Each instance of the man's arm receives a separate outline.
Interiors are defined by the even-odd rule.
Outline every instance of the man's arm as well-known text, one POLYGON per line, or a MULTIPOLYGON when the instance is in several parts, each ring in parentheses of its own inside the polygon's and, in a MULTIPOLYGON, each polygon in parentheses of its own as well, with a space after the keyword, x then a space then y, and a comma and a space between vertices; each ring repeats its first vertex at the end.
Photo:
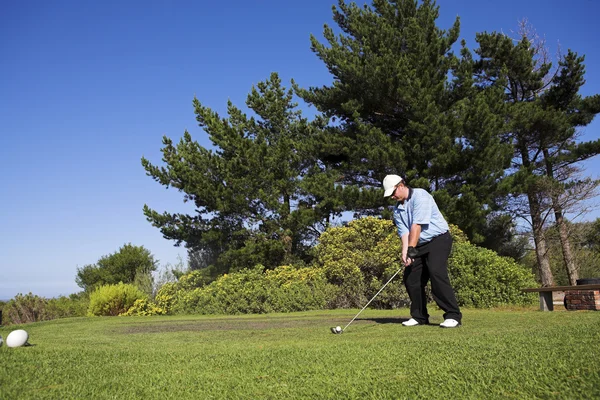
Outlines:
POLYGON ((421 225, 419 224, 413 224, 411 227, 408 240, 408 246, 415 247, 417 246, 421 231, 421 225))
POLYGON ((406 265, 408 265, 407 252, 409 245, 409 233, 407 233, 401 236, 402 244, 402 262, 406 265))

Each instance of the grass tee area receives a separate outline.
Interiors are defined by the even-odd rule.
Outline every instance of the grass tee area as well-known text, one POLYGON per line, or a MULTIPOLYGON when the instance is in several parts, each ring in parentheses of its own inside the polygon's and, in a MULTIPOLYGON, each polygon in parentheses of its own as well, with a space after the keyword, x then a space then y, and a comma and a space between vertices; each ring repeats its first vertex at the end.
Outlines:
POLYGON ((0 334, 5 338, 12 329, 25 328, 29 333, 32 346, 17 348, 0 347, 0 399, 323 399, 508 398, 580 399, 600 397, 600 312, 564 312, 544 313, 530 309, 464 310, 464 325, 457 329, 440 329, 441 311, 432 311, 431 326, 403 327, 399 323, 410 315, 407 309, 395 310, 367 310, 341 335, 330 334, 329 327, 346 324, 359 310, 316 311, 285 314, 230 316, 171 316, 74 318, 0 328, 0 334))

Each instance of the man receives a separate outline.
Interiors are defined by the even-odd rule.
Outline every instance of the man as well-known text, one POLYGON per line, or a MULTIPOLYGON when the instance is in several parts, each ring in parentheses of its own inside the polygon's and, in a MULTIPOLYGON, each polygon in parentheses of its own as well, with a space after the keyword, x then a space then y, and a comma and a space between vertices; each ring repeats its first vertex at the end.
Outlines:
POLYGON ((427 311, 427 297, 425 291, 426 284, 430 279, 433 297, 437 304, 444 312, 444 320, 439 327, 446 328, 454 328, 460 326, 462 317, 448 274, 448 259, 452 245, 452 238, 450 234, 448 225, 433 198, 428 192, 422 189, 413 189, 406 185, 401 177, 397 175, 388 175, 383 179, 384 197, 390 197, 398 201, 394 209, 393 218, 402 241, 402 259, 406 267, 404 273, 404 282, 411 301, 411 319, 402 323, 405 327, 429 324, 429 315, 427 311))

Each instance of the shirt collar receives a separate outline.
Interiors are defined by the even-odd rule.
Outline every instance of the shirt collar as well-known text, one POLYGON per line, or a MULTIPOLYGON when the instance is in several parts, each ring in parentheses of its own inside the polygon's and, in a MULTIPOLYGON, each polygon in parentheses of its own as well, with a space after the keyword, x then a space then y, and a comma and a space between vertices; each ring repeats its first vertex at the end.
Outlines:
POLYGON ((407 196, 406 200, 402 201, 401 203, 403 204, 411 199, 413 193, 413 189, 409 187, 408 190, 409 188, 408 198, 407 196))

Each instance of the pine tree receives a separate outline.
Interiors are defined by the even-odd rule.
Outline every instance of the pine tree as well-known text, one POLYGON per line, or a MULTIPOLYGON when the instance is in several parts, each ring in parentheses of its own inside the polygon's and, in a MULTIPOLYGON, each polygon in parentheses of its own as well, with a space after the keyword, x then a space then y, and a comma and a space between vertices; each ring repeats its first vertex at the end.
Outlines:
POLYGON ((505 180, 506 191, 517 197, 525 195, 529 215, 530 215, 541 281, 544 286, 553 286, 553 279, 547 254, 547 242, 544 235, 544 219, 545 199, 543 193, 543 181, 536 172, 536 166, 542 157, 536 147, 539 130, 545 119, 544 111, 539 100, 539 95, 544 88, 544 79, 552 65, 547 63, 537 66, 534 57, 534 50, 526 37, 515 44, 511 38, 501 33, 494 32, 477 34, 476 39, 480 47, 475 51, 480 57, 475 71, 478 77, 478 83, 482 86, 499 86, 504 90, 507 107, 506 119, 507 121, 505 137, 514 147, 513 166, 509 178, 505 180))
POLYGON ((544 156, 543 168, 548 180, 548 196, 550 197, 561 246, 565 268, 571 285, 575 285, 578 278, 578 268, 570 245, 568 224, 564 215, 565 211, 572 210, 574 206, 589 197, 599 185, 600 181, 587 178, 581 179, 577 177, 579 170, 575 165, 581 161, 600 154, 600 140, 576 143, 577 128, 588 125, 600 110, 600 94, 583 98, 578 92, 585 82, 584 57, 580 57, 574 52, 570 50, 559 62, 559 73, 552 79, 552 87, 542 95, 542 101, 548 116, 546 129, 540 139, 540 147, 544 156))
POLYGON ((144 205, 144 212, 149 222, 160 229, 165 237, 196 251, 201 251, 213 265, 215 274, 260 264, 270 268, 287 263, 300 262, 308 258, 308 248, 326 226, 330 217, 341 211, 333 182, 315 155, 319 143, 316 139, 328 122, 325 118, 318 116, 312 122, 303 117, 292 99, 293 92, 282 87, 279 77, 275 73, 252 89, 246 103, 256 116, 248 116, 230 102, 227 108, 228 118, 222 118, 215 112, 194 99, 195 112, 200 126, 206 131, 215 149, 209 150, 199 145, 187 131, 176 146, 167 136, 163 138, 163 157, 166 167, 158 167, 142 157, 142 163, 148 175, 163 185, 175 188, 184 193, 184 201, 192 202, 196 210, 196 215, 159 213, 144 205))
MULTIPOLYGON (((576 128, 590 122, 598 101, 597 96, 582 100, 577 93, 583 81, 582 61, 570 52, 561 63, 561 69, 553 80, 548 76, 552 65, 547 62, 537 63, 536 50, 526 35, 517 42, 501 33, 478 33, 477 38, 480 47, 475 51, 480 57, 476 70, 480 85, 502 87, 505 94, 505 102, 508 106, 505 117, 507 121, 506 137, 514 146, 513 168, 507 170, 508 177, 505 181, 505 189, 518 199, 523 195, 531 222, 540 276, 543 286, 550 286, 554 283, 548 256, 548 248, 544 228, 549 211, 553 209, 557 224, 562 225, 564 217, 560 199, 576 186, 585 187, 589 182, 565 182, 565 177, 570 176, 569 167, 574 163, 598 154, 598 144, 594 142, 575 144, 576 128)), ((563 247, 566 264, 573 278, 575 269, 570 259, 566 225, 562 226, 563 247)))
POLYGON ((440 10, 433 1, 404 0, 400 1, 374 0, 371 6, 361 7, 341 1, 333 9, 334 20, 342 32, 337 37, 332 28, 325 26, 324 33, 328 46, 311 37, 312 49, 326 65, 334 79, 333 86, 315 87, 299 91, 300 96, 336 121, 327 138, 327 152, 322 158, 341 172, 340 186, 356 188, 356 195, 346 197, 348 207, 362 214, 378 214, 385 204, 380 191, 381 180, 388 172, 404 175, 412 186, 425 188, 432 191, 443 211, 475 241, 481 241, 480 231, 487 213, 496 207, 495 188, 510 157, 510 149, 502 143, 497 132, 503 124, 497 109, 501 93, 495 88, 489 90, 475 88, 472 76, 473 61, 469 52, 463 47, 462 58, 457 58, 451 50, 459 35, 459 19, 447 32, 435 26, 440 10))
POLYGON ((440 204, 445 205, 444 209, 450 221, 463 228, 473 242, 482 244, 486 242, 485 234, 489 229, 489 223, 495 211, 503 209, 505 201, 499 186, 502 181, 505 169, 510 166, 512 147, 501 134, 504 130, 506 107, 503 101, 503 91, 499 86, 479 87, 475 84, 474 75, 475 61, 463 40, 460 60, 452 71, 453 80, 450 87, 450 93, 454 101, 449 111, 448 125, 455 136, 455 140, 460 144, 455 160, 446 164, 446 173, 448 177, 445 182, 443 188, 434 193, 440 204))

